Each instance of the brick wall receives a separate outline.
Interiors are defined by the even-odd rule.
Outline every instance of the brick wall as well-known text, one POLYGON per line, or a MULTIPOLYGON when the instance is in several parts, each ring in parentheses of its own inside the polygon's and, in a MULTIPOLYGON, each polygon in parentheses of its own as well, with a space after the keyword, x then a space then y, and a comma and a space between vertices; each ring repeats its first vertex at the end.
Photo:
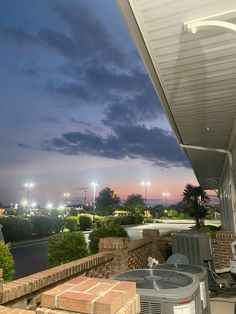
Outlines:
POLYGON ((142 240, 138 240, 130 242, 128 246, 128 268, 130 269, 147 268, 148 266, 148 257, 153 255, 152 254, 152 241, 149 239, 140 239, 142 240))
POLYGON ((19 279, 3 284, 3 291, 0 295, 0 303, 14 308, 29 309, 35 309, 40 302, 42 292, 49 289, 70 279, 82 274, 86 274, 92 277, 101 277, 106 278, 110 277, 113 258, 113 254, 107 253, 99 253, 94 255, 59 266, 19 279))
POLYGON ((167 254, 170 250, 171 244, 171 236, 169 235, 164 235, 159 237, 158 246, 157 257, 156 257, 159 262, 160 263, 164 263, 168 257, 167 254))
POLYGON ((155 258, 161 263, 165 262, 166 258, 167 249, 170 247, 171 243, 171 236, 169 235, 165 235, 161 236, 159 233, 159 230, 155 229, 145 229, 147 230, 143 230, 143 238, 148 240, 152 241, 152 252, 150 256, 151 256, 154 258, 155 258))
POLYGON ((221 231, 216 233, 216 238, 212 240, 212 245, 214 264, 216 269, 221 269, 230 267, 230 260, 232 256, 231 245, 231 244, 235 239, 235 235, 231 232, 221 231))

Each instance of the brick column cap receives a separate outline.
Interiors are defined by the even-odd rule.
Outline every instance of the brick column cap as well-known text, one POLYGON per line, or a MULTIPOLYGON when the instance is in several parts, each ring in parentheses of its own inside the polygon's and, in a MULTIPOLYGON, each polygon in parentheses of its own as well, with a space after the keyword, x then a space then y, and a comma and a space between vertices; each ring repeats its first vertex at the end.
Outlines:
POLYGON ((106 237, 104 238, 100 238, 99 243, 99 251, 103 250, 104 249, 117 250, 123 249, 127 249, 128 245, 128 238, 126 237, 106 237))
POLYGON ((160 234, 159 229, 144 229, 143 232, 143 237, 146 238, 150 238, 154 239, 159 238, 160 234))

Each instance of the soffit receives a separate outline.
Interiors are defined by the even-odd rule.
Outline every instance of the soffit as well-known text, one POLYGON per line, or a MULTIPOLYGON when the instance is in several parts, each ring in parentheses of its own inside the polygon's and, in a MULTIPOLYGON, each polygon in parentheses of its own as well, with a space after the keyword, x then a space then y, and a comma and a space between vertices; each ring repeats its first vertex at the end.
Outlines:
MULTIPOLYGON (((179 141, 185 144, 215 148, 228 149, 230 139, 236 111, 236 32, 232 32, 222 28, 212 28, 208 30, 200 30, 195 34, 184 30, 184 23, 193 20, 227 11, 236 9, 236 0, 200 0, 196 1, 182 0, 128 0, 136 25, 132 24, 131 32, 137 44, 137 33, 140 33, 143 40, 145 49, 137 45, 141 55, 152 79, 174 131, 179 141), (157 74, 159 87, 152 76, 152 69, 157 74)), ((222 170, 225 158, 224 154, 219 154, 194 151, 188 149, 187 153, 199 182, 207 187, 208 178, 201 168, 210 169, 211 177, 219 177, 222 170)), ((125 1, 119 0, 121 7, 125 1)), ((230 22, 236 22, 236 18, 230 22)))

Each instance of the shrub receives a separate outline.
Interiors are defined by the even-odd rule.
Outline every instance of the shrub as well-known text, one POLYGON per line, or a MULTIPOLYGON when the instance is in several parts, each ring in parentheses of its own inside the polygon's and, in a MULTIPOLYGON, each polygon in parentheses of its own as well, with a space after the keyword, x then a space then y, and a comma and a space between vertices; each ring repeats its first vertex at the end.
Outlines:
POLYGON ((109 225, 104 225, 101 227, 97 229, 92 231, 89 236, 90 241, 89 244, 90 252, 93 254, 97 253, 98 251, 99 238, 110 237, 128 237, 128 233, 127 232, 124 228, 119 225, 115 224, 107 224, 109 225))
POLYGON ((80 230, 84 231, 90 229, 91 229, 92 225, 92 221, 90 217, 90 215, 83 215, 83 214, 79 216, 79 224, 80 230))
POLYGON ((52 228, 53 232, 58 233, 62 231, 63 231, 63 230, 65 226, 65 220, 62 218, 57 217, 53 219, 53 224, 52 228))
POLYGON ((23 240, 31 238, 32 234, 32 225, 30 221, 26 219, 15 217, 4 217, 0 218, 0 224, 2 224, 2 231, 5 242, 9 242, 23 240))
POLYGON ((106 225, 112 223, 114 224, 115 222, 115 217, 109 216, 104 216, 100 217, 99 218, 97 217, 95 218, 95 222, 98 229, 99 228, 104 225, 106 225))
POLYGON ((210 233, 212 239, 215 239, 216 237, 217 231, 220 231, 221 229, 221 227, 219 227, 211 225, 205 225, 198 228, 195 226, 189 228, 192 230, 196 230, 201 233, 210 233))
POLYGON ((66 218, 65 223, 65 227, 71 231, 75 231, 79 230, 79 221, 78 217, 74 216, 70 216, 66 218))
POLYGON ((145 218, 144 217, 144 222, 147 223, 154 223, 154 219, 149 217, 145 218))
POLYGON ((49 238, 48 259, 48 263, 50 267, 54 267, 74 260, 82 258, 88 255, 88 251, 86 243, 84 236, 81 232, 77 231, 78 232, 62 233, 50 236, 49 238))
POLYGON ((51 233, 53 229, 53 219, 49 217, 45 216, 35 216, 31 218, 31 220, 33 227, 33 233, 37 234, 38 235, 47 235, 51 233))
POLYGON ((125 225, 140 224, 142 223, 144 218, 143 217, 142 215, 135 215, 133 216, 126 216, 114 217, 113 220, 114 218, 114 223, 121 225, 125 225))
POLYGON ((4 243, 3 241, 0 241, 0 268, 4 269, 3 270, 3 277, 4 281, 9 281, 13 279, 14 271, 14 260, 11 254, 9 249, 9 245, 4 243))

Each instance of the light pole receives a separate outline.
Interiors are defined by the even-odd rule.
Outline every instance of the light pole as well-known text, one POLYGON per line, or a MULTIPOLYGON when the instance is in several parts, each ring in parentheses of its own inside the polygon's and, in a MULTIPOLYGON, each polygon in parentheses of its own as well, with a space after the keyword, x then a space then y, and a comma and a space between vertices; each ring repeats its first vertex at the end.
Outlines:
POLYGON ((98 185, 98 183, 92 182, 91 184, 93 187, 93 221, 95 221, 95 217, 96 203, 96 188, 98 185))
POLYGON ((170 194, 169 192, 165 192, 161 194, 165 197, 165 204, 166 206, 165 207, 167 208, 167 199, 170 194))
POLYGON ((29 206, 30 194, 30 190, 34 187, 34 183, 30 182, 26 182, 24 185, 24 186, 26 189, 26 198, 27 206, 29 206))
POLYGON ((149 187, 151 183, 148 181, 145 181, 141 182, 141 185, 143 185, 145 190, 145 201, 146 207, 148 207, 147 202, 147 191, 148 185, 149 187))
POLYGON ((65 204, 68 205, 69 201, 70 193, 65 193, 63 194, 65 198, 65 204))
POLYGON ((84 190, 84 208, 86 206, 87 202, 87 190, 84 190))

